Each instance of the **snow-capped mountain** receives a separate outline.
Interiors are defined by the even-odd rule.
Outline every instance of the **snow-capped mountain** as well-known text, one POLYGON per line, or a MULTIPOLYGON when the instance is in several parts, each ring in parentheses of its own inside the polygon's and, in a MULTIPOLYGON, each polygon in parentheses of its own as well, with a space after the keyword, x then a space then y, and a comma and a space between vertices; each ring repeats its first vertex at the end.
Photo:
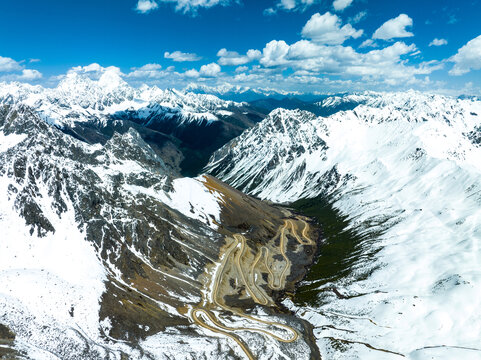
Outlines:
MULTIPOLYGON (((317 117, 310 112, 276 109, 263 121, 226 145, 213 155, 206 169, 212 174, 247 193, 276 202, 292 203, 299 199, 321 212, 321 204, 330 203, 346 222, 343 233, 356 234, 361 240, 351 251, 344 254, 347 245, 337 244, 336 251, 325 256, 321 245, 320 263, 349 263, 349 271, 328 279, 310 277, 304 285, 315 296, 305 303, 286 301, 286 305, 317 327, 315 334, 324 359, 393 359, 404 357, 411 359, 434 359, 480 358, 481 317, 479 313, 481 286, 480 249, 481 230, 481 102, 475 99, 458 99, 410 91, 406 93, 371 93, 326 99, 321 105, 326 107, 350 104, 351 110, 338 112, 328 117, 317 117)), ((326 248, 335 240, 327 238, 326 248)))
POLYGON ((157 87, 143 86, 139 88, 130 87, 115 71, 106 71, 97 81, 83 75, 73 72, 66 75, 55 88, 44 88, 16 82, 0 84, 0 100, 3 104, 21 102, 37 110, 44 120, 59 127, 71 125, 72 121, 89 121, 94 117, 105 122, 109 120, 111 116, 121 112, 133 112, 142 111, 144 118, 152 117, 163 108, 165 112, 170 111, 172 118, 175 113, 179 122, 202 121, 214 121, 219 120, 217 115, 222 116, 224 111, 231 107, 241 107, 243 104, 222 100, 212 95, 202 95, 181 92, 173 89, 162 90, 157 87))
POLYGON ((196 156, 201 168, 213 151, 263 118, 264 114, 251 109, 248 104, 222 100, 212 95, 197 94, 170 89, 164 90, 154 87, 143 86, 139 88, 130 87, 116 72, 108 70, 97 81, 76 73, 70 73, 54 88, 46 88, 19 83, 0 83, 0 104, 24 104, 35 110, 41 118, 84 141, 91 143, 105 143, 114 132, 125 132, 131 127, 136 128, 144 139, 166 160, 167 165, 179 171, 196 172, 197 168, 190 171, 189 157, 196 156))
POLYGON ((351 110, 362 104, 366 104, 366 103, 382 96, 381 94, 377 94, 373 92, 362 92, 364 93, 341 94, 328 96, 319 101, 312 104, 318 108, 314 111, 317 115, 325 117, 337 113, 335 112, 351 110))
POLYGON ((211 86, 194 83, 191 83, 184 90, 190 92, 197 94, 209 94, 214 95, 223 99, 236 101, 249 102, 261 99, 269 98, 276 99, 281 99, 287 96, 299 96, 303 95, 302 93, 285 91, 265 88, 253 88, 245 86, 227 84, 229 83, 217 86, 211 86))
MULTIPOLYGON (((289 218, 293 228, 294 214, 246 196, 211 177, 179 178, 133 128, 122 134, 114 133, 105 144, 89 144, 66 134, 40 117, 37 109, 17 103, 0 106, 0 226, 0 357, 38 359, 235 359, 242 355, 239 343, 260 359, 280 359, 280 351, 291 356, 299 352, 306 360, 316 355, 308 322, 277 310, 284 291, 291 291, 314 257, 312 247, 297 246, 293 263, 282 285, 262 290, 267 303, 258 306, 246 293, 233 265, 228 269, 230 278, 223 278, 217 269, 226 263, 221 253, 233 237, 247 241, 245 259, 256 250, 267 257, 262 248, 274 250, 273 234, 284 224, 283 236, 289 218), (215 332, 202 315, 196 316, 201 311, 237 332, 237 327, 248 326, 256 319, 261 319, 253 331, 245 330, 238 335, 223 336, 222 330, 215 332), (282 337, 286 329, 296 334, 296 342, 285 346, 272 337, 260 335, 269 331, 282 337), (211 292, 216 280, 216 303, 204 305, 211 292), (229 310, 227 320, 223 318, 224 308, 229 310), (218 293, 228 294, 228 300, 218 293)), ((236 254, 237 267, 246 266, 241 258, 236 254)), ((267 278, 267 269, 259 269, 258 274, 267 278)), ((284 258, 293 258, 292 248, 284 258)), ((91 107, 111 105, 97 102, 91 107)), ((313 229, 308 232, 314 237, 317 231, 313 229)))

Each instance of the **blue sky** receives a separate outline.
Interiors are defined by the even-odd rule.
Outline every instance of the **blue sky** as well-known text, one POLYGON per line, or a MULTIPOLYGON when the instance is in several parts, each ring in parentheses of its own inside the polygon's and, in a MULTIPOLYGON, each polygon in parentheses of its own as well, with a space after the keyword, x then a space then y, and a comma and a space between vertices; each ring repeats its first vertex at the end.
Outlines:
POLYGON ((6 81, 16 80, 53 86, 69 72, 77 72, 96 78, 106 71, 115 71, 134 86, 144 83, 167 87, 183 88, 190 83, 212 86, 233 85, 319 93, 365 90, 401 90, 411 88, 435 92, 480 94, 481 80, 481 0, 406 0, 402 1, 372 0, 92 0, 75 1, 55 0, 16 0, 0 2, 0 79, 6 81))

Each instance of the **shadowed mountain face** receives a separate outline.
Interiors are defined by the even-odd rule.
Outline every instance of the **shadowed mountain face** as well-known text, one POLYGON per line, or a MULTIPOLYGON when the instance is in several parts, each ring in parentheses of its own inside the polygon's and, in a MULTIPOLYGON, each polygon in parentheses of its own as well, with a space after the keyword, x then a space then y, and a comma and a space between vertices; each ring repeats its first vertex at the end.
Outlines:
POLYGON ((272 348, 280 348, 292 357, 301 352, 305 359, 318 357, 310 325, 298 319, 279 303, 290 293, 313 260, 319 233, 304 217, 249 197, 211 177, 180 178, 132 127, 122 134, 114 132, 104 144, 91 145, 66 134, 39 118, 38 111, 23 105, 8 105, 0 107, 0 227, 2 231, 0 258, 0 282, 4 285, 0 293, 0 341, 4 341, 12 356, 36 358, 52 354, 63 359, 117 358, 124 356, 141 359, 172 357, 237 359, 243 352, 261 358, 276 358, 272 348), (224 337, 225 327, 232 334, 224 337), (238 240, 238 247, 231 247, 238 240), (231 256, 225 256, 227 248, 231 256))
MULTIPOLYGON (((189 118, 180 111, 174 111, 166 107, 154 105, 135 111, 128 111, 120 112, 110 115, 112 119, 121 120, 124 127, 129 125, 139 128, 140 133, 145 133, 145 140, 154 147, 166 148, 164 144, 174 144, 181 153, 181 156, 171 157, 184 176, 196 176, 206 164, 211 154, 232 139, 241 134, 244 130, 253 126, 263 119, 264 115, 245 104, 236 104, 232 102, 221 102, 222 106, 218 109, 211 110, 203 115, 195 115, 199 118, 189 118), (159 135, 166 135, 160 141, 156 140, 159 135), (145 114, 149 114, 146 118, 145 114)), ((120 123, 119 120, 113 123, 120 123)), ((82 125, 77 125, 80 129, 82 125)))

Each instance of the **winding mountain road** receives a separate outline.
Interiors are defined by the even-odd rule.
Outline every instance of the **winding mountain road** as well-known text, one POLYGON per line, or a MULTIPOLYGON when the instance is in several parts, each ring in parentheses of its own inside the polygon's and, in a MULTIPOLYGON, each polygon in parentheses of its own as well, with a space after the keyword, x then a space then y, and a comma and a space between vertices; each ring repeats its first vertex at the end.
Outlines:
POLYGON ((259 266, 263 265, 269 275, 267 285, 273 290, 281 290, 285 285, 288 270, 290 269, 291 263, 286 253, 286 249, 289 239, 286 233, 288 233, 302 246, 315 245, 314 241, 308 237, 309 225, 303 220, 296 220, 304 223, 304 227, 301 233, 302 239, 298 234, 297 226, 293 220, 287 219, 279 229, 274 237, 269 241, 268 246, 273 247, 278 237, 280 237, 278 252, 282 256, 284 264, 281 271, 276 267, 269 266, 270 255, 273 251, 267 246, 261 246, 253 260, 249 259, 252 252, 246 252, 246 248, 251 249, 246 245, 247 239, 243 234, 234 234, 232 238, 226 238, 230 242, 224 252, 221 262, 212 278, 210 291, 207 295, 202 306, 195 308, 191 311, 191 318, 197 325, 232 339, 238 344, 249 360, 255 359, 249 348, 235 332, 256 332, 272 338, 280 342, 289 343, 295 342, 299 337, 299 333, 292 327, 278 322, 265 320, 248 315, 239 309, 229 306, 225 302, 222 284, 233 278, 245 288, 245 292, 255 303, 266 306, 270 303, 274 303, 259 285, 256 276, 261 270, 259 266), (271 331, 254 326, 250 327, 240 326, 228 326, 221 322, 221 317, 215 314, 212 310, 222 310, 232 313, 253 323, 261 324, 276 328, 282 331, 282 335, 271 331))

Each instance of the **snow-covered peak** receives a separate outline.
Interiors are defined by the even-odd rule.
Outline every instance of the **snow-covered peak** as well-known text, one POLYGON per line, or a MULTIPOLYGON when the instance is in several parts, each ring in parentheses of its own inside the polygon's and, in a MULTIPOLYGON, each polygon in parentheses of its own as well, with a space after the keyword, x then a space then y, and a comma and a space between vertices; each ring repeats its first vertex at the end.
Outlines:
POLYGON ((82 92, 89 88, 94 87, 95 81, 86 76, 81 75, 76 72, 69 72, 62 78, 57 86, 56 90, 61 92, 69 93, 76 90, 82 92))
POLYGON ((222 100, 213 95, 197 94, 170 89, 166 90, 144 85, 139 88, 134 88, 127 84, 116 69, 107 69, 96 81, 86 75, 75 72, 70 72, 61 80, 56 88, 46 88, 17 83, 0 83, 0 103, 14 103, 21 102, 37 110, 41 117, 48 122, 61 127, 76 122, 94 121, 100 123, 104 123, 110 119, 120 116, 125 117, 121 114, 136 112, 136 116, 147 121, 154 116, 158 116, 160 112, 167 116, 174 113, 180 122, 197 121, 213 121, 217 120, 216 112, 225 110, 231 107, 240 107, 245 105, 222 100))
POLYGON ((441 95, 424 93, 414 90, 410 90, 405 92, 378 92, 368 91, 360 93, 356 93, 340 95, 335 95, 327 97, 321 101, 314 104, 323 109, 333 109, 332 113, 344 110, 352 110, 359 106, 364 106, 363 109, 373 108, 382 109, 399 110, 406 114, 413 111, 412 118, 419 117, 418 115, 422 113, 429 114, 433 114, 445 111, 449 108, 459 108, 460 104, 465 104, 470 101, 477 101, 477 98, 454 98, 441 95))

